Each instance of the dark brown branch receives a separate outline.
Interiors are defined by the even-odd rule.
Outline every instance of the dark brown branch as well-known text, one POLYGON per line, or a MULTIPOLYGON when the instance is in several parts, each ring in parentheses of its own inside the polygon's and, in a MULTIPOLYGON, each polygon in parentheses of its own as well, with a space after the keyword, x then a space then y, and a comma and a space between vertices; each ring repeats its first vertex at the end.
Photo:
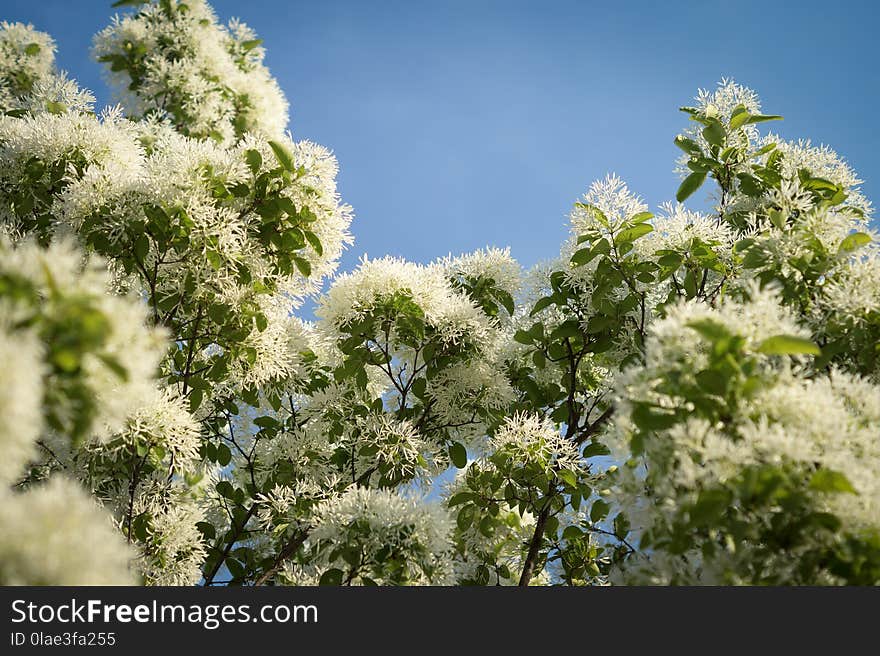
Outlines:
MULTIPOLYGON (((187 395, 189 378, 191 375, 191 369, 195 348, 196 339, 191 339, 189 343, 185 369, 183 373, 183 395, 187 395)), ((203 314, 203 306, 199 304, 193 330, 193 336, 195 336, 198 332, 199 325, 203 314)))
POLYGON ((308 536, 309 529, 301 529, 293 535, 290 540, 277 555, 271 567, 255 580, 254 586, 259 586, 263 585, 280 570, 284 562, 295 554, 305 541, 308 536))
POLYGON ((132 475, 129 487, 129 499, 126 524, 127 526, 127 542, 130 544, 132 540, 132 534, 133 512, 136 490, 139 483, 140 472, 149 454, 149 445, 147 445, 147 450, 143 457, 139 458, 133 468, 132 475))
POLYGON ((256 511, 257 507, 255 502, 247 512, 240 525, 236 526, 234 518, 232 522, 233 534, 228 541, 220 557, 214 565, 209 573, 205 577, 205 586, 209 586, 213 584, 213 580, 216 575, 227 558, 233 547, 247 523, 256 511))
POLYGON ((613 416, 614 410, 614 406, 609 406, 597 419, 585 427, 578 436, 576 444, 581 445, 588 439, 597 433, 600 428, 613 416))
POLYGON ((548 491, 546 502, 537 519, 535 529, 530 544, 528 553, 526 558, 518 585, 521 587, 527 587, 534 573, 535 566, 543 541, 547 521, 550 515, 552 498, 551 494, 555 491, 555 487, 551 481, 548 491))

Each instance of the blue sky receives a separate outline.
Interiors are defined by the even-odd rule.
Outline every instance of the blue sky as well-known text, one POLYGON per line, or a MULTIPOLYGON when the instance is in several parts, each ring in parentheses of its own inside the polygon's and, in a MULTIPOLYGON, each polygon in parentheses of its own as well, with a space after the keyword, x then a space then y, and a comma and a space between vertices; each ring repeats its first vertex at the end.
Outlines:
MULTIPOLYGON (((710 87, 725 75, 760 91, 766 112, 783 114, 786 121, 772 126, 788 138, 807 137, 838 149, 862 176, 867 196, 876 198, 880 187, 877 120, 879 70, 874 40, 879 12, 872 2, 762 2, 705 0, 701 2, 406 1, 366 2, 361 1, 217 0, 212 3, 222 19, 238 16, 257 30, 267 49, 267 63, 291 101, 293 137, 313 140, 332 148, 340 159, 340 192, 355 209, 355 245, 345 257, 342 269, 351 268, 362 253, 378 256, 388 253, 419 261, 489 245, 506 246, 526 266, 555 254, 565 234, 567 210, 594 179, 615 171, 653 207, 673 197, 678 182, 672 170, 677 151, 671 141, 686 120, 676 109, 690 100, 698 87, 710 87)), ((3 0, 1 19, 29 22, 57 38, 59 63, 107 104, 111 97, 87 51, 92 34, 110 21, 110 0, 3 0)))

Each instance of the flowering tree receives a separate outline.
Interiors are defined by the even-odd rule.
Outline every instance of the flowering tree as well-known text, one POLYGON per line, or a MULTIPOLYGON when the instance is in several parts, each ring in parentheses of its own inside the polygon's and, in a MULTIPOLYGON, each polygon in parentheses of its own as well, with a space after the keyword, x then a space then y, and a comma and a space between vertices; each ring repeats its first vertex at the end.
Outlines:
POLYGON ((754 92, 726 80, 685 109, 690 127, 674 140, 683 152, 677 201, 655 215, 614 175, 593 184, 571 212, 571 236, 556 259, 525 273, 506 251, 489 249, 424 265, 388 258, 362 261, 355 271, 333 277, 353 215, 335 189, 336 161, 325 148, 287 135, 287 101, 264 66, 261 41, 241 22, 222 26, 203 0, 140 2, 95 37, 94 55, 107 66, 122 105, 95 115, 92 96, 54 68, 52 39, 27 25, 0 24, 0 354, 1 493, 0 582, 7 584, 539 584, 673 583, 870 584, 880 582, 880 255, 856 174, 832 151, 758 131, 768 121, 754 92), (710 211, 694 211, 681 204, 706 184, 714 187, 710 211), (317 303, 317 322, 304 322, 294 314, 310 298, 317 303))

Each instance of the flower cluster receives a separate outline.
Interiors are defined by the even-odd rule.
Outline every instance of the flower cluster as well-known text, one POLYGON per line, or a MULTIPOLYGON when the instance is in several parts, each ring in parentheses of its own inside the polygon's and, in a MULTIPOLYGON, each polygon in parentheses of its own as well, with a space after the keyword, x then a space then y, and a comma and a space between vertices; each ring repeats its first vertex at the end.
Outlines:
POLYGON ((316 507, 314 515, 315 527, 309 538, 321 545, 324 561, 322 576, 325 581, 339 577, 339 583, 372 581, 381 584, 442 584, 449 581, 450 573, 449 564, 451 523, 445 511, 437 505, 405 498, 392 491, 351 488, 340 497, 328 500, 316 507))
POLYGON ((454 289, 448 280, 443 266, 426 266, 390 257, 373 260, 364 258, 356 271, 339 276, 323 299, 317 313, 322 320, 339 329, 359 321, 376 312, 400 311, 395 305, 403 307, 411 303, 416 311, 423 316, 425 325, 435 332, 442 343, 476 347, 487 342, 493 329, 488 319, 465 294, 454 289), (385 308, 390 303, 393 307, 385 308))
MULTIPOLYGON (((829 525, 857 535, 880 528, 880 453, 875 442, 880 390, 866 380, 833 370, 830 376, 809 377, 806 354, 819 352, 788 310, 779 305, 779 292, 752 287, 743 301, 727 298, 715 309, 695 302, 677 305, 651 327, 644 367, 631 369, 619 380, 616 453, 629 462, 618 479, 620 505, 633 510, 642 532, 642 544, 661 551, 693 548, 692 570, 667 573, 670 581, 747 582, 773 576, 789 581, 802 576, 833 580, 829 571, 795 573, 797 559, 826 549, 829 525), (793 531, 790 560, 778 553, 762 553, 763 546, 784 523, 763 525, 765 516, 783 512, 793 531), (828 513, 830 523, 810 528, 818 513, 828 513), (706 525, 722 532, 723 541, 702 533, 706 525), (741 520, 754 522, 747 537, 736 527, 741 520), (635 500, 650 497, 648 505, 635 500)), ((640 572, 659 577, 660 559, 652 571, 638 565, 628 573, 637 580, 640 572)))
POLYGON ((35 30, 33 26, 3 21, 0 25, 0 110, 16 109, 20 99, 32 93, 36 83, 49 77, 54 72, 54 62, 55 42, 49 35, 35 30))
POLYGON ((28 421, 4 429, 4 437, 18 435, 14 440, 33 439, 50 430, 78 440, 87 437, 105 440, 121 429, 130 413, 142 405, 153 392, 155 374, 167 346, 164 331, 147 327, 146 309, 134 299, 108 294, 109 278, 101 261, 97 258, 87 259, 69 242, 56 242, 47 250, 30 241, 15 247, 5 239, 0 245, 0 326, 4 343, 21 346, 15 358, 21 361, 22 385, 10 385, 8 394, 15 392, 14 404, 22 407, 13 414, 28 421))
POLYGON ((582 471, 584 463, 575 443, 563 436, 551 422, 532 415, 520 414, 505 419, 504 423, 495 431, 490 440, 491 447, 496 455, 501 454, 517 465, 525 467, 534 465, 546 471, 566 469, 576 473, 582 471))
POLYGON ((227 26, 219 25, 212 9, 204 0, 146 2, 136 13, 116 18, 113 24, 97 34, 94 40, 94 55, 108 65, 110 81, 120 90, 119 99, 134 115, 167 118, 185 135, 201 138, 211 138, 228 143, 249 132, 277 139, 283 134, 287 123, 288 102, 262 62, 264 54, 260 39, 243 23, 234 20, 227 26))
POLYGON ((109 518, 76 483, 57 476, 46 484, 21 493, 0 492, 0 525, 4 526, 0 538, 0 582, 4 585, 132 585, 136 579, 133 566, 134 554, 124 543, 109 518))

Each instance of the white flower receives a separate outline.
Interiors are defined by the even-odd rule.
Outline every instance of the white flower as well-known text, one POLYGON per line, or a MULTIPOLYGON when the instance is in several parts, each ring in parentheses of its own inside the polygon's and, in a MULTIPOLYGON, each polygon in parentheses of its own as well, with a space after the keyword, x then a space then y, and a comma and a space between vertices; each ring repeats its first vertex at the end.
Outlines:
POLYGON ((436 265, 445 269, 447 276, 454 279, 471 280, 487 279, 493 281, 495 286, 513 296, 518 293, 522 279, 522 267, 510 256, 510 249, 487 248, 454 257, 450 255, 438 261, 436 265))
POLYGON ((699 89, 696 97, 697 107, 706 111, 707 115, 728 119, 735 108, 742 104, 750 114, 760 114, 761 110, 760 100, 753 90, 738 84, 733 79, 723 78, 714 90, 704 89, 699 89))
POLYGON ((0 362, 4 363, 0 369, 0 445, 3 455, 0 459, 0 485, 7 485, 15 482, 25 474, 25 465, 37 455, 36 442, 43 429, 43 379, 45 368, 43 349, 36 334, 21 332, 10 333, 0 318, 0 362))
POLYGON ((727 223, 714 216, 688 210, 684 205, 667 203, 661 206, 663 211, 652 220, 653 231, 634 242, 634 249, 641 257, 648 258, 660 250, 672 250, 686 254, 692 251, 691 245, 694 239, 712 247, 722 261, 730 261, 732 257, 732 248, 738 237, 727 223))
POLYGON ((595 212, 584 205, 589 205, 599 209, 607 220, 610 227, 615 228, 636 214, 646 211, 647 207, 639 197, 631 193, 624 181, 612 173, 602 180, 595 181, 584 196, 582 204, 576 204, 570 215, 572 234, 576 236, 595 229, 608 230, 596 216, 595 212))
POLYGON ((0 497, 0 568, 0 585, 130 585, 135 582, 130 565, 134 555, 115 530, 111 520, 78 485, 57 475, 47 483, 22 493, 3 492, 0 497))
POLYGON ((394 257, 370 260, 365 257, 356 271, 340 275, 321 301, 316 313, 322 320, 337 328, 365 316, 396 293, 410 297, 424 314, 425 322, 436 330, 444 341, 455 344, 479 345, 486 342, 494 329, 489 320, 464 293, 453 289, 445 277, 442 268, 411 263, 394 257))
POLYGON ((100 117, 74 112, 59 114, 44 113, 18 118, 0 116, 0 161, 3 167, 1 178, 15 184, 21 184, 24 169, 32 158, 38 159, 46 166, 60 162, 78 162, 83 170, 91 166, 99 166, 110 172, 116 172, 137 170, 142 165, 143 149, 137 141, 137 131, 134 125, 122 117, 119 108, 105 110, 100 117))
POLYGON ((360 458, 361 462, 358 470, 363 471, 378 466, 387 469, 387 478, 399 477, 408 479, 420 473, 435 473, 431 471, 437 467, 435 461, 439 458, 438 445, 432 443, 417 431, 414 425, 409 420, 399 420, 386 414, 371 414, 357 418, 353 430, 354 448, 359 452, 368 453, 360 458))
POLYGON ((865 322, 880 312, 880 249, 872 248, 853 261, 838 269, 823 288, 823 295, 819 297, 821 305, 831 317, 848 319, 857 322, 865 322))
POLYGON ((764 340, 775 335, 789 335, 809 339, 809 332, 797 323, 789 310, 780 304, 778 290, 768 287, 761 289, 755 281, 749 281, 744 290, 747 301, 741 302, 726 296, 715 309, 701 302, 684 302, 668 307, 666 317, 653 323, 646 352, 646 366, 651 370, 660 371, 677 363, 684 363, 690 368, 698 369, 706 356, 703 338, 687 324, 704 320, 711 320, 724 326, 733 334, 746 338, 746 348, 755 349, 764 340))
POLYGON ((186 471, 193 467, 199 459, 199 449, 201 444, 199 424, 187 409, 187 400, 170 387, 161 391, 157 390, 150 402, 134 411, 127 420, 123 432, 126 443, 159 446, 165 449, 171 467, 178 471, 186 471))
POLYGON ((278 85, 262 62, 264 52, 251 30, 235 20, 227 28, 218 24, 216 15, 204 0, 189 0, 186 4, 174 5, 167 13, 159 3, 145 4, 137 13, 115 18, 114 23, 94 37, 94 55, 105 62, 116 57, 130 58, 136 61, 137 81, 133 86, 130 70, 109 71, 110 81, 120 90, 119 97, 136 114, 143 115, 152 112, 170 116, 180 129, 187 134, 203 138, 214 137, 229 142, 246 132, 255 132, 273 138, 281 137, 286 127, 288 104, 278 85))
POLYGON ((797 179, 799 169, 807 169, 815 177, 826 179, 843 187, 848 195, 845 204, 858 209, 869 217, 873 209, 871 203, 861 192, 860 186, 863 182, 847 162, 830 147, 826 145, 813 146, 810 140, 801 139, 796 142, 787 141, 774 134, 768 134, 765 139, 765 143, 776 143, 775 150, 782 153, 782 172, 785 178, 797 179))
POLYGON ((506 419, 490 438, 491 445, 495 451, 502 451, 510 457, 516 467, 534 463, 542 467, 548 472, 554 469, 565 469, 577 472, 584 471, 585 464, 574 441, 565 438, 549 420, 533 415, 518 413, 506 419))
MULTIPOLYGON (((15 247, 0 241, 0 273, 28 282, 34 295, 27 300, 0 295, 0 306, 10 325, 16 321, 36 319, 45 326, 41 340, 49 339, 60 330, 80 330, 87 345, 82 353, 54 352, 53 367, 72 370, 96 402, 94 415, 77 415, 91 420, 80 430, 103 440, 121 429, 127 416, 151 397, 158 366, 167 349, 163 331, 146 326, 146 307, 135 299, 108 294, 109 277, 100 257, 83 261, 81 254, 70 241, 56 241, 47 250, 29 241, 15 247)), ((43 380, 51 393, 52 411, 57 423, 64 423, 81 410, 81 402, 67 395, 62 379, 52 375, 43 380)), ((56 343, 43 341, 46 350, 56 343)))
POLYGON ((34 84, 50 76, 54 69, 55 42, 48 34, 35 30, 32 25, 2 21, 0 25, 0 109, 8 109, 18 107, 18 100, 32 91, 34 84))
POLYGON ((179 494, 166 505, 151 515, 146 544, 142 548, 141 566, 147 585, 182 586, 196 585, 202 579, 202 566, 207 552, 202 535, 195 524, 205 519, 203 508, 179 494))
MULTIPOLYGON (((394 491, 350 488, 339 497, 322 502, 316 507, 314 513, 315 526, 309 539, 324 542, 332 547, 346 545, 356 546, 363 555, 362 562, 375 564, 380 567, 384 564, 376 559, 379 552, 388 549, 405 557, 407 577, 411 582, 440 584, 449 576, 448 561, 452 547, 451 538, 452 523, 446 511, 436 503, 404 498, 394 491)), ((349 567, 340 560, 337 566, 349 567)))
MULTIPOLYGON (((760 100, 754 91, 737 83, 730 78, 722 78, 715 90, 699 89, 696 98, 695 109, 706 117, 717 119, 727 128, 734 110, 742 106, 750 114, 761 114, 760 100)), ((745 152, 759 140, 759 131, 755 124, 747 124, 727 134, 727 142, 729 146, 735 145, 745 152)), ((710 145, 702 134, 703 126, 693 122, 681 135, 697 143, 705 153, 709 151, 710 145)), ((693 172, 686 165, 691 156, 683 153, 677 161, 676 171, 682 178, 693 172)), ((743 163, 734 162, 736 172, 743 163)))

